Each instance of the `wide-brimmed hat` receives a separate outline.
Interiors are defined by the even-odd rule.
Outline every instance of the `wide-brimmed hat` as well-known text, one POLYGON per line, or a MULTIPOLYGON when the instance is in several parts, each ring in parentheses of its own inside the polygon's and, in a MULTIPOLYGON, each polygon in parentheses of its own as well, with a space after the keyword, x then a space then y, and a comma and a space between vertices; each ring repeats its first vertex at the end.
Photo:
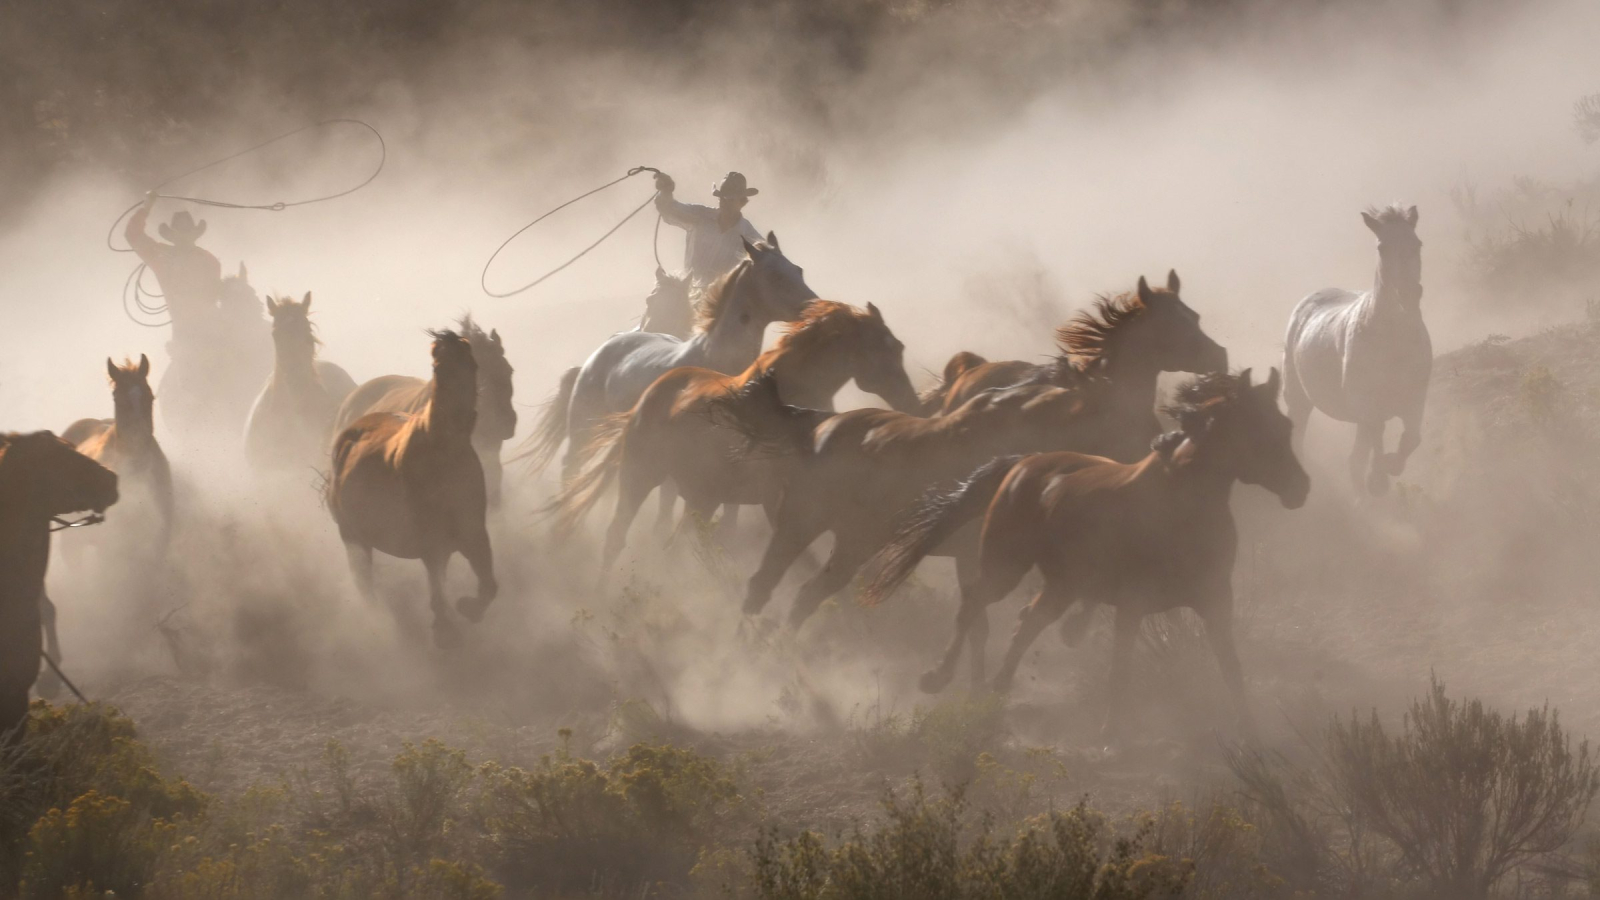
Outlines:
POLYGON ((715 186, 712 192, 714 196, 721 198, 725 197, 746 198, 758 194, 759 190, 748 187, 746 177, 740 172, 729 172, 719 185, 715 186))
POLYGON ((162 238, 169 241, 182 240, 197 240, 205 232, 207 224, 203 219, 197 223, 188 211, 179 211, 173 215, 169 223, 160 225, 158 231, 162 238))

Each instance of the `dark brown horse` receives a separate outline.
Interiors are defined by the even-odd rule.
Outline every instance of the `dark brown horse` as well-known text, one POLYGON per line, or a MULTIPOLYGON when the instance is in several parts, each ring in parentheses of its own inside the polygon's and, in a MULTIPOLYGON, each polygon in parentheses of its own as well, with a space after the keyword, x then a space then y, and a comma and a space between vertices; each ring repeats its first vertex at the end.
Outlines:
POLYGON ((1250 723, 1232 627, 1232 581, 1238 535, 1228 501, 1235 481, 1264 486, 1291 510, 1304 504, 1310 483, 1291 446, 1291 422, 1277 407, 1280 378, 1275 369, 1264 384, 1252 387, 1248 369, 1238 375, 1205 375, 1182 386, 1172 412, 1182 429, 1164 436, 1145 459, 1131 464, 1063 451, 998 459, 980 468, 956 490, 926 500, 879 558, 877 575, 866 594, 867 603, 882 599, 913 570, 918 560, 964 523, 983 517, 978 565, 964 578, 955 634, 939 665, 921 678, 924 691, 941 691, 950 681, 963 643, 971 645, 974 682, 982 682, 986 608, 1008 594, 1037 565, 1046 580, 1042 591, 1025 611, 992 686, 1007 691, 1025 651, 1041 631, 1076 602, 1113 604, 1117 609, 1107 730, 1115 733, 1128 680, 1131 651, 1143 616, 1187 605, 1198 612, 1245 727, 1250 723))
POLYGON ((117 474, 73 449, 71 444, 46 431, 29 434, 0 434, 0 741, 16 737, 15 728, 27 718, 28 693, 39 673, 43 645, 41 612, 50 548, 50 529, 52 518, 83 510, 102 512, 118 500, 117 474))
POLYGON ((1072 387, 1087 378, 1103 378, 1111 387, 1106 413, 1126 419, 1110 441, 1098 451, 1119 459, 1137 459, 1148 450, 1149 441, 1161 432, 1154 412, 1158 377, 1161 372, 1203 373, 1227 369, 1227 352, 1201 329, 1200 316, 1179 297, 1180 281, 1174 270, 1169 272, 1165 289, 1152 289, 1142 276, 1134 291, 1097 299, 1092 308, 1078 313, 1055 333, 1061 353, 1045 364, 1011 361, 990 362, 971 352, 958 353, 947 363, 941 384, 923 395, 923 415, 948 414, 984 390, 1026 383, 1072 387))
POLYGON ((353 576, 364 597, 373 598, 372 555, 374 549, 396 557, 421 560, 427 569, 435 642, 444 648, 457 644, 461 636, 445 602, 444 581, 450 557, 460 551, 472 567, 478 581, 478 596, 459 599, 456 610, 469 621, 478 622, 498 592, 486 519, 486 492, 482 465, 471 441, 476 421, 477 367, 470 342, 453 331, 432 332, 433 379, 426 386, 427 401, 417 413, 377 412, 359 417, 335 439, 332 470, 326 501, 347 549, 353 576))
MULTIPOLYGON (((460 333, 470 344, 477 369, 477 424, 471 437, 484 473, 489 506, 497 506, 501 496, 502 474, 501 446, 514 435, 518 421, 513 402, 513 369, 506 356, 501 337, 496 329, 486 333, 468 314, 458 321, 460 333)), ((431 398, 432 383, 411 376, 389 375, 367 381, 347 395, 334 422, 334 435, 338 434, 363 415, 374 412, 420 413, 431 398)))
POLYGON ((606 539, 603 566, 608 570, 622 550, 630 526, 649 493, 671 478, 676 483, 690 513, 708 519, 718 505, 761 505, 774 509, 782 486, 780 461, 769 459, 734 459, 739 435, 707 415, 716 400, 768 374, 781 400, 804 407, 831 406, 834 395, 852 378, 861 389, 879 396, 896 409, 914 409, 917 399, 903 364, 903 344, 893 335, 877 308, 869 303, 865 310, 839 302, 814 300, 777 343, 739 375, 725 375, 706 368, 682 367, 670 370, 649 387, 633 409, 613 418, 592 443, 582 470, 551 506, 560 510, 564 526, 573 527, 613 478, 621 477, 617 508, 606 539))

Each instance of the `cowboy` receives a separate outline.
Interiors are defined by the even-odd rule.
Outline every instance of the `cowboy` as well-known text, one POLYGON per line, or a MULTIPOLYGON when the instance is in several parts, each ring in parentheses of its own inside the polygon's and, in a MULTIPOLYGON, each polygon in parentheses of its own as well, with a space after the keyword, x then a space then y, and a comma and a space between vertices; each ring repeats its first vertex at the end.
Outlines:
POLYGON ((169 223, 159 225, 159 234, 166 243, 150 238, 146 231, 147 219, 158 197, 152 192, 129 220, 125 230, 125 239, 159 281, 172 322, 174 343, 183 344, 202 337, 216 310, 222 284, 221 265, 215 256, 195 243, 206 231, 206 221, 196 222, 188 211, 174 213, 169 223))
POLYGON ((716 208, 680 202, 674 198, 675 181, 664 173, 657 173, 654 180, 657 191, 655 205, 663 221, 686 230, 685 264, 692 292, 698 294, 745 258, 744 240, 753 244, 762 240, 760 233, 741 213, 750 198, 760 192, 748 186, 744 174, 730 171, 712 193, 720 201, 716 208))

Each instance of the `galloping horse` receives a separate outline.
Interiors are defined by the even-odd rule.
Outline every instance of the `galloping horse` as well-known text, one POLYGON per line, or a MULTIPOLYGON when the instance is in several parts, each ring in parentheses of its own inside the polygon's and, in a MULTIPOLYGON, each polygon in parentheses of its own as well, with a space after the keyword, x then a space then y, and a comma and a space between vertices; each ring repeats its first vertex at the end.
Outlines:
MULTIPOLYGON (((513 403, 513 369, 507 360, 501 337, 496 329, 486 333, 467 315, 458 320, 460 333, 470 345, 477 372, 477 421, 471 438, 484 473, 489 507, 498 506, 501 495, 502 474, 501 445, 514 435, 518 419, 513 403)), ((334 435, 338 434, 363 415, 374 412, 421 413, 431 397, 431 384, 415 377, 391 375, 369 380, 346 397, 334 420, 334 435)))
POLYGON ((1132 465, 1066 451, 996 459, 982 466, 955 491, 927 499, 880 557, 879 573, 864 598, 870 603, 884 597, 911 572, 920 558, 965 522, 983 517, 978 566, 963 583, 955 634, 939 665, 921 678, 923 691, 940 691, 950 682, 963 642, 971 645, 974 682, 982 685, 986 607, 1006 597, 1035 565, 1046 579, 1042 591, 1025 610, 992 687, 1007 692, 1024 653, 1041 631, 1077 601, 1113 603, 1117 611, 1106 731, 1114 734, 1122 711, 1132 649, 1143 616, 1188 605, 1200 615, 1243 724, 1251 727, 1241 670, 1232 634, 1232 578, 1238 538, 1229 500, 1234 481, 1266 487, 1290 510, 1303 505, 1311 485, 1292 448, 1290 420, 1278 410, 1279 375, 1275 369, 1264 384, 1252 387, 1248 369, 1238 375, 1210 374, 1184 384, 1171 411, 1182 430, 1163 436, 1149 456, 1132 465))
POLYGON ((1164 371, 1199 373, 1227 370, 1227 351, 1200 329, 1200 316, 1179 297, 1181 284, 1175 270, 1169 270, 1165 289, 1152 289, 1142 276, 1134 292, 1097 298, 1091 309, 1079 313, 1055 332, 1061 352, 1046 364, 1034 364, 1019 360, 991 362, 967 350, 956 354, 947 362, 941 383, 922 394, 924 416, 951 412, 982 390, 1024 383, 1044 383, 1070 388, 1084 376, 1103 376, 1116 385, 1117 405, 1142 422, 1146 436, 1140 437, 1138 428, 1130 429, 1125 446, 1105 452, 1118 458, 1138 458, 1148 449, 1147 442, 1161 430, 1153 411, 1158 374, 1164 371))
MULTIPOLYGON (((1135 291, 1099 301, 1094 308, 1079 313, 1057 333, 1068 353, 1022 386, 981 390, 949 414, 927 418, 876 411, 857 411, 840 416, 789 444, 802 458, 778 514, 779 522, 760 570, 752 577, 745 611, 760 610, 796 555, 825 530, 835 531, 835 550, 826 570, 805 586, 792 612, 797 623, 848 582, 864 560, 893 536, 895 516, 915 503, 924 490, 961 477, 994 455, 1067 448, 1130 459, 1141 457, 1161 428, 1154 414, 1158 372, 1226 365, 1226 352, 1199 328, 1199 317, 1170 290, 1150 289, 1142 277, 1135 291), (1053 423, 1047 416, 1052 407, 1068 418, 1053 423), (1063 392, 1062 397, 1042 391, 1048 387, 1063 392)), ((772 413, 754 397, 728 409, 756 425, 772 413)), ((973 561, 976 535, 939 551, 957 557, 958 569, 973 561)), ((1178 287, 1176 275, 1169 275, 1169 289, 1178 287)))
POLYGON ((918 400, 903 366, 903 345, 891 332, 878 309, 869 303, 865 310, 842 303, 814 300, 771 351, 765 352, 740 375, 730 376, 705 368, 679 367, 657 378, 631 411, 609 418, 591 443, 583 469, 554 503, 567 527, 574 526, 613 478, 621 475, 617 506, 606 541, 602 567, 608 570, 622 550, 631 523, 650 492, 671 478, 678 486, 689 512, 709 517, 718 505, 760 504, 774 510, 782 488, 780 464, 777 460, 733 459, 739 436, 707 415, 715 400, 769 374, 781 400, 804 407, 830 406, 834 395, 852 378, 863 391, 876 394, 897 409, 914 409, 918 400))
POLYGON ((1379 262, 1373 290, 1357 293, 1339 289, 1326 289, 1302 298, 1292 313, 1284 344, 1284 395, 1288 413, 1301 438, 1313 407, 1337 421, 1355 423, 1358 431, 1349 461, 1351 478, 1358 492, 1362 488, 1364 466, 1366 489, 1376 495, 1386 492, 1389 478, 1402 474, 1407 460, 1420 444, 1422 420, 1431 373, 1432 345, 1420 308, 1421 243, 1416 234, 1417 208, 1392 207, 1362 212, 1363 223, 1378 237, 1379 262), (1388 419, 1400 417, 1403 428, 1396 453, 1385 453, 1383 435, 1388 419))
POLYGON ((726 374, 739 373, 759 356, 765 327, 774 321, 794 321, 817 295, 806 285, 802 270, 782 254, 775 234, 769 233, 764 243, 744 243, 748 258, 705 290, 694 335, 685 340, 668 335, 639 331, 620 332, 607 340, 576 370, 568 370, 523 453, 536 472, 550 463, 564 439, 568 444, 562 481, 569 481, 580 469, 584 452, 602 419, 632 409, 648 387, 669 370, 687 365, 726 374))
POLYGON ((149 385, 150 362, 142 353, 137 364, 126 361, 120 366, 108 358, 106 364, 112 387, 114 419, 80 419, 68 426, 61 436, 80 452, 117 473, 122 480, 122 489, 137 501, 136 493, 146 493, 159 518, 159 528, 154 540, 145 544, 151 554, 159 559, 166 553, 173 528, 174 506, 170 464, 154 434, 154 394, 149 385))
POLYGON ((54 517, 84 510, 102 512, 117 501, 117 474, 74 450, 72 445, 46 431, 29 434, 0 434, 0 742, 21 737, 17 726, 26 719, 29 690, 39 675, 42 650, 42 599, 50 549, 50 523, 54 517))
POLYGON ((635 331, 668 335, 686 340, 691 334, 695 324, 692 305, 689 297, 690 287, 687 277, 678 277, 671 275, 658 266, 655 272, 655 286, 645 300, 646 309, 635 331))
POLYGON ((341 403, 356 388, 353 379, 341 367, 316 357, 319 341, 309 318, 312 296, 309 291, 298 304, 290 298, 268 299, 265 304, 271 317, 275 359, 272 374, 254 403, 245 429, 246 459, 259 470, 296 471, 321 470, 327 465, 328 436, 341 403))
POLYGON ((470 622, 478 622, 498 592, 486 519, 486 498, 483 468, 471 441, 476 419, 477 367, 469 340, 451 331, 432 332, 433 380, 427 384, 427 401, 418 413, 376 412, 362 416, 338 435, 333 447, 333 469, 327 490, 327 504, 345 543, 354 579, 364 598, 373 599, 373 549, 405 559, 420 559, 427 569, 435 643, 443 648, 459 644, 460 633, 449 612, 444 593, 444 580, 449 560, 456 551, 466 557, 478 580, 478 596, 460 598, 456 610, 470 622))

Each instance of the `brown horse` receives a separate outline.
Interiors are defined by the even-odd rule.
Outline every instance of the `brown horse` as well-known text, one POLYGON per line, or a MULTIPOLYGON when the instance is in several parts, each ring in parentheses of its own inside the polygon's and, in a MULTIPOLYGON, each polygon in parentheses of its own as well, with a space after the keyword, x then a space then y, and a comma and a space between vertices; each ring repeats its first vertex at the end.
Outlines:
POLYGON ((1232 629, 1232 579, 1238 537, 1229 502, 1234 481, 1264 486, 1290 510, 1303 505, 1311 485, 1291 446, 1291 422, 1278 408, 1279 374, 1274 369, 1265 384, 1252 386, 1248 369, 1238 375, 1212 374, 1185 383, 1171 412, 1182 429, 1164 436, 1143 460, 1131 464, 1063 451, 995 460, 982 467, 953 492, 928 498, 879 557, 878 574, 865 595, 868 603, 883 598, 913 570, 919 558, 967 521, 983 517, 978 566, 964 581, 955 634, 938 667, 922 676, 924 691, 939 691, 949 683, 963 642, 971 645, 974 682, 983 679, 983 641, 969 632, 987 632, 985 608, 1007 596, 1035 565, 1043 572, 1044 588, 1024 613, 992 686, 1006 692, 1024 653, 1039 633, 1077 601, 1108 602, 1117 608, 1107 730, 1114 733, 1122 710, 1132 648, 1143 616, 1188 605, 1200 615, 1244 726, 1250 722, 1232 629))
POLYGON ((273 372, 252 407, 245 431, 246 459, 259 470, 309 471, 326 469, 328 436, 341 403, 356 388, 353 380, 341 367, 316 357, 319 342, 309 315, 313 296, 308 291, 299 304, 290 298, 267 298, 266 307, 271 316, 275 358, 273 372))
POLYGON ((113 394, 114 419, 81 419, 68 426, 61 437, 76 446, 78 451, 117 473, 122 480, 122 489, 132 497, 136 491, 147 493, 159 517, 159 529, 154 540, 146 545, 154 556, 163 557, 170 543, 174 512, 170 465, 154 434, 154 395, 149 383, 150 365, 147 356, 142 354, 137 364, 125 361, 120 367, 108 358, 106 363, 113 394))
MULTIPOLYGON (((477 424, 471 437, 484 473, 489 506, 498 506, 501 496, 502 474, 501 446, 514 435, 518 420, 513 404, 513 368, 507 360, 502 340, 496 329, 486 333, 467 315, 458 320, 459 332, 470 344, 477 371, 477 424)), ((431 398, 432 383, 408 376, 390 375, 369 380, 347 396, 335 419, 335 436, 361 417, 372 412, 420 413, 431 398)))
POLYGON ((825 600, 846 586, 871 555, 892 538, 898 512, 913 505, 927 488, 958 479, 995 455, 1079 446, 1092 442, 1097 423, 1093 391, 1031 385, 983 392, 950 415, 928 418, 874 408, 836 414, 781 405, 769 377, 755 379, 738 392, 715 401, 716 413, 746 435, 755 454, 771 453, 791 457, 783 496, 774 514, 773 531, 758 571, 751 577, 744 606, 747 615, 761 611, 786 571, 817 537, 831 530, 836 540, 827 566, 802 586, 791 611, 791 623, 797 627, 825 600))
POLYGON ((1180 281, 1175 271, 1169 271, 1165 289, 1152 289, 1142 276, 1134 291, 1097 299, 1092 308, 1078 313, 1055 333, 1061 352, 1051 361, 1041 365, 1018 361, 990 362, 971 352, 958 353, 947 363, 941 384, 923 395, 923 415, 948 414, 984 390, 1024 383, 1038 383, 1070 388, 1087 377, 1101 377, 1111 386, 1106 413, 1126 420, 1115 430, 1115 437, 1098 451, 1119 459, 1138 459, 1148 450, 1149 441, 1160 433, 1160 425, 1154 414, 1158 377, 1161 372, 1205 373, 1227 369, 1227 352, 1201 329, 1200 316, 1179 297, 1180 281))
POLYGON ((427 569, 435 640, 440 647, 454 646, 461 637, 445 603, 444 580, 449 559, 458 551, 468 560, 478 580, 478 596, 460 598, 456 610, 469 621, 478 622, 498 592, 486 519, 486 492, 482 465, 471 441, 476 423, 477 367, 469 340, 453 331, 432 332, 433 379, 426 386, 426 400, 419 413, 377 412, 361 416, 338 436, 333 447, 333 469, 327 490, 326 501, 346 546, 354 579, 365 598, 373 598, 372 555, 374 548, 395 557, 421 560, 427 569))
POLYGON ((82 510, 102 512, 118 500, 117 474, 73 449, 71 444, 46 431, 29 434, 0 434, 0 740, 14 739, 27 716, 28 692, 38 676, 43 648, 41 612, 50 547, 50 525, 54 517, 82 510))
POLYGON ((707 415, 715 400, 769 374, 781 400, 805 407, 831 406, 834 395, 852 378, 863 391, 876 394, 896 409, 913 409, 918 399, 903 366, 903 345, 891 332, 878 309, 869 303, 865 310, 839 302, 814 300, 777 343, 739 375, 725 375, 706 368, 679 367, 659 377, 630 412, 613 417, 590 446, 583 469, 551 506, 560 510, 564 526, 573 527, 613 478, 621 477, 617 508, 606 539, 603 566, 607 571, 623 549, 630 524, 649 493, 672 478, 685 500, 688 512, 708 519, 718 505, 760 504, 774 510, 781 488, 781 462, 771 459, 733 459, 739 436, 707 415))

